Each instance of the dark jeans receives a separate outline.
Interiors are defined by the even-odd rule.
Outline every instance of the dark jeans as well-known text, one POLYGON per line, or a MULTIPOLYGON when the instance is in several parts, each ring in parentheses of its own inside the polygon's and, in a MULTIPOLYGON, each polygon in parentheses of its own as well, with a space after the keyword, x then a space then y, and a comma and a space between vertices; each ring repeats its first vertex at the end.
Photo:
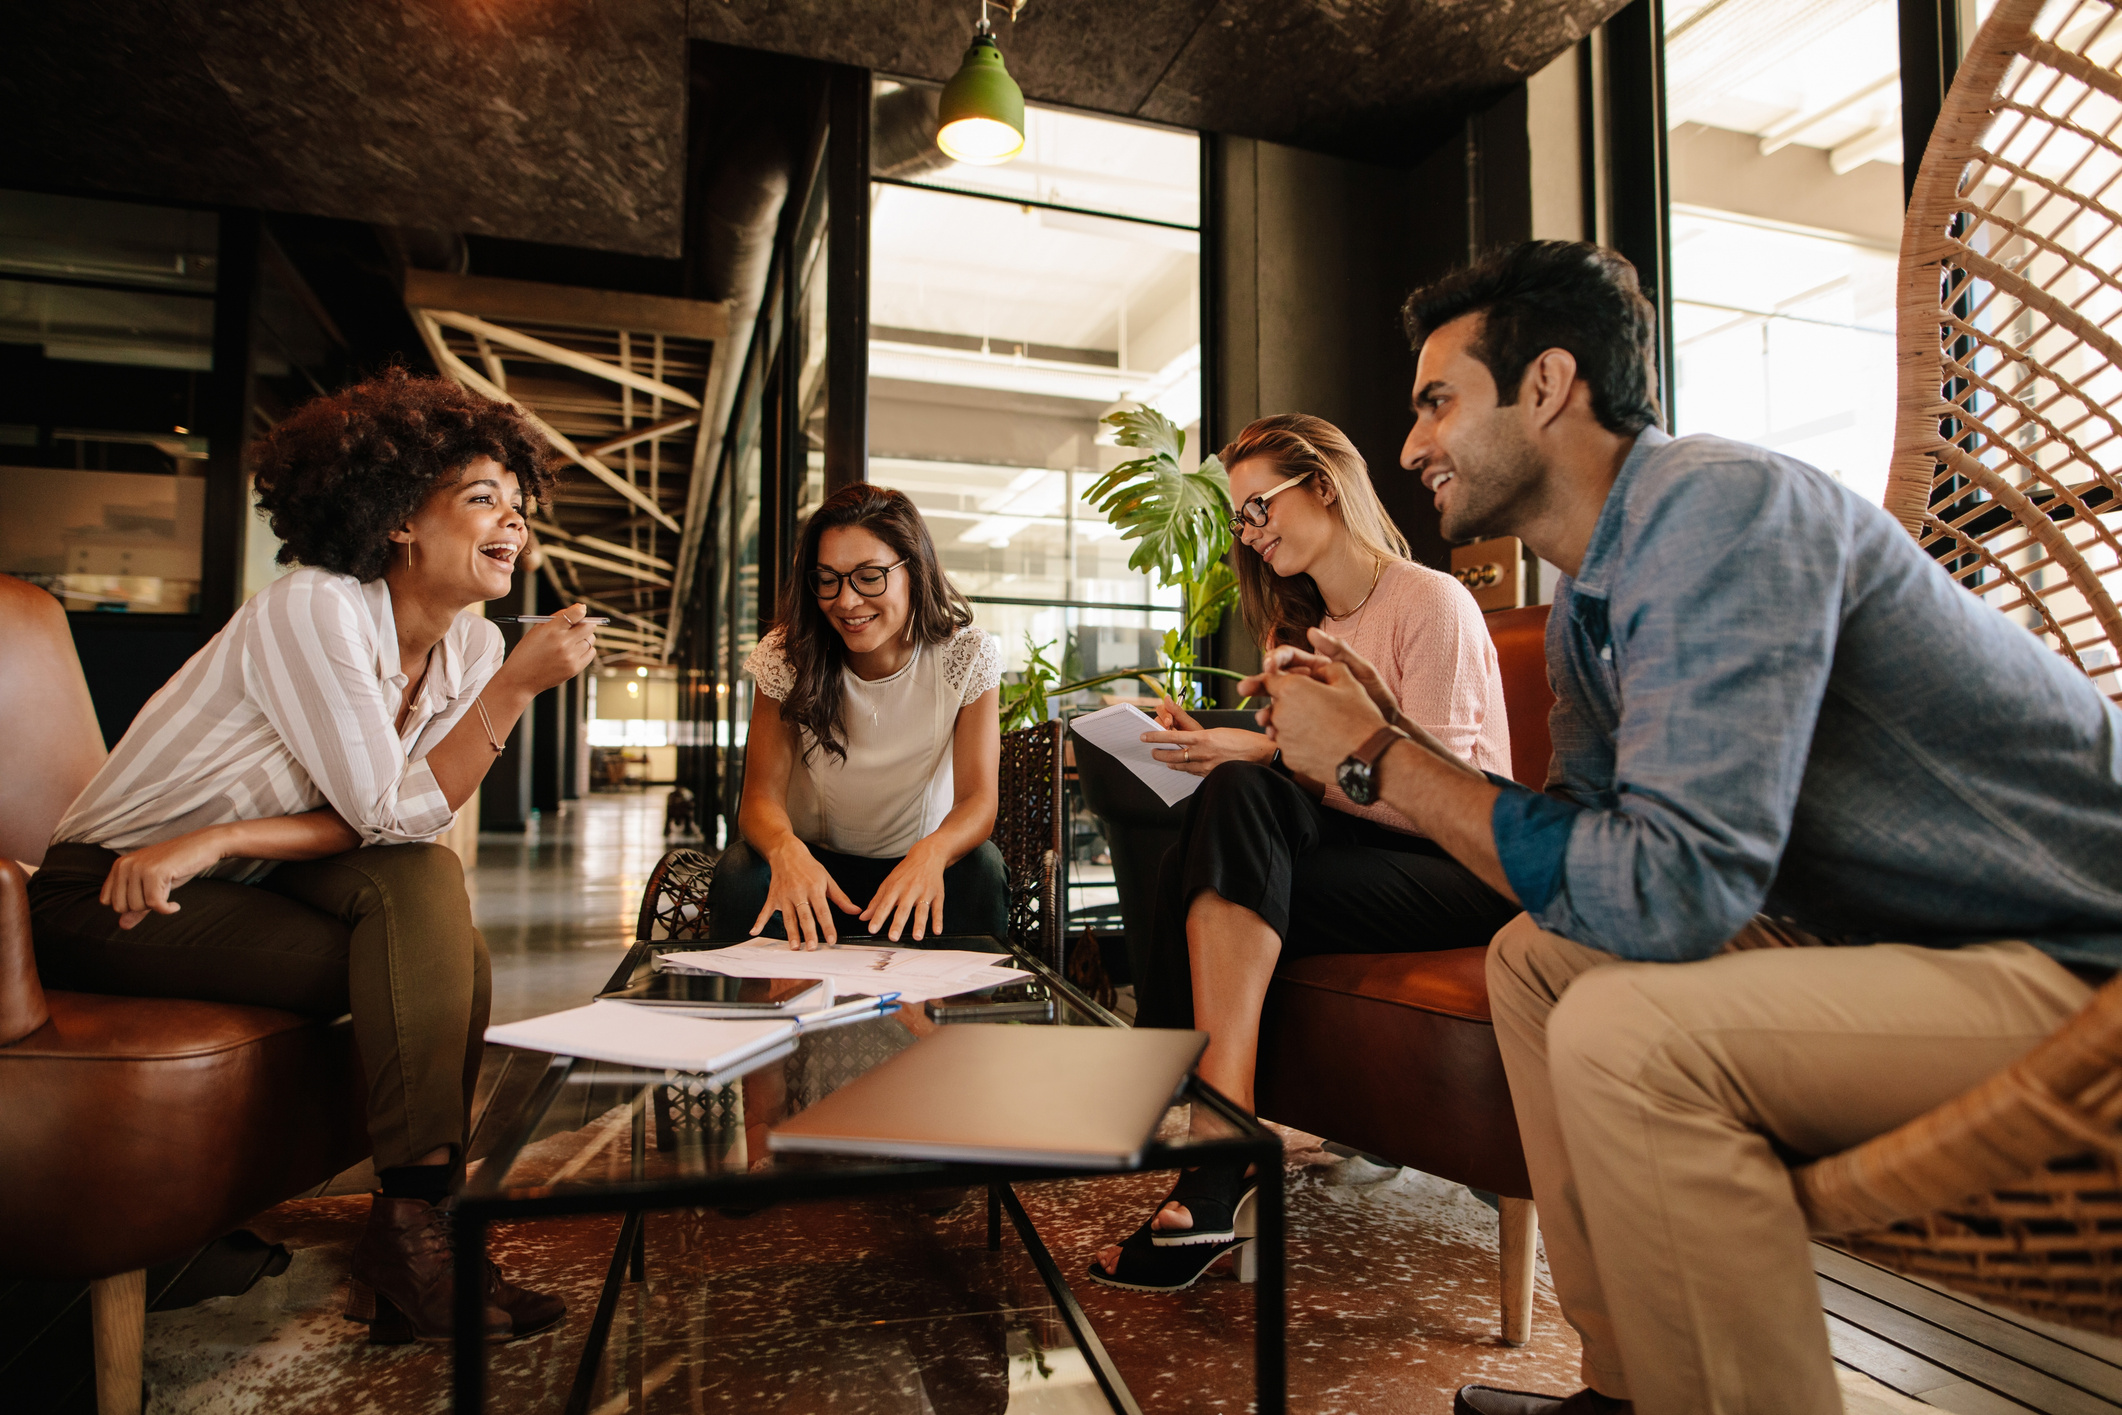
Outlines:
POLYGON ((1139 1026, 1192 1026, 1192 975, 1185 921, 1194 896, 1205 888, 1258 914, 1281 938, 1284 957, 1337 953, 1419 952, 1483 945, 1520 910, 1426 838, 1409 836, 1316 802, 1279 769, 1233 761, 1214 769, 1188 802, 1179 839, 1165 857, 1159 882, 1150 976, 1139 980, 1139 1026))
POLYGON ((28 889, 40 976, 51 987, 88 992, 249 1004, 331 1019, 349 1012, 369 1087, 368 1126, 377 1167, 404 1166, 445 1145, 462 1158, 488 1018, 491 986, 487 947, 472 921, 462 864, 452 851, 436 844, 377 845, 314 861, 281 863, 258 885, 199 878, 171 892, 180 913, 151 913, 130 931, 96 897, 117 855, 101 846, 54 844, 28 889))
MULTIPOLYGON (((1009 894, 1006 864, 993 842, 985 842, 944 872, 944 933, 955 935, 984 935, 1006 939, 1009 931, 1009 894)), ((768 897, 771 877, 770 864, 740 837, 729 845, 718 859, 710 887, 707 938, 714 941, 738 941, 746 938, 768 897)), ((855 904, 865 907, 901 858, 875 858, 841 854, 812 844, 811 853, 855 904)), ((840 938, 869 935, 873 926, 834 906, 834 926, 840 938)), ((787 938, 781 914, 774 914, 763 931, 764 936, 787 938)), ((911 928, 902 930, 901 943, 912 943, 911 928)))

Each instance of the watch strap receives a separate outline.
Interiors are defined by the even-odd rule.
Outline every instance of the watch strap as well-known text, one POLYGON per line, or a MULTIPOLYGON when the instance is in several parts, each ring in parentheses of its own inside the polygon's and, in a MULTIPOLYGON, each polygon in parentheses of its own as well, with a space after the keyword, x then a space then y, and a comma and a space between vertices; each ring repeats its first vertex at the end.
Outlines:
POLYGON ((1393 725, 1383 725, 1350 756, 1374 772, 1378 762, 1393 743, 1397 741, 1409 740, 1406 733, 1393 725))

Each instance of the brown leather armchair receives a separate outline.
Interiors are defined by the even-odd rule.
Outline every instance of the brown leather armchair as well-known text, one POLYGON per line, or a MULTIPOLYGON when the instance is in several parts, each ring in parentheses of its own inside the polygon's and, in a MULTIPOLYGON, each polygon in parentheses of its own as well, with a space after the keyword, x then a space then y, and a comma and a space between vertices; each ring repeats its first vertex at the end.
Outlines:
MULTIPOLYGON (((1487 1004, 1484 947, 1411 954, 1324 955, 1290 961, 1279 969, 1263 1010, 1257 1085, 1259 1113, 1401 1164, 1497 1194, 1501 1199, 1502 1338, 1519 1345, 1529 1337, 1536 1220, 1512 1103, 1487 1004)), ((1545 605, 1486 616, 1499 655, 1513 750, 1513 777, 1537 789, 1544 784, 1551 753, 1547 714, 1552 703, 1544 656, 1545 605)))
POLYGON ((361 1071, 347 1020, 327 1024, 260 1007, 43 990, 33 954, 23 867, 41 861, 57 819, 104 759, 100 735, 63 611, 50 594, 0 575, 0 974, 0 1275, 90 1281, 99 1415, 139 1411, 145 1269, 206 1245, 266 1207, 320 1184, 367 1154, 361 1071))

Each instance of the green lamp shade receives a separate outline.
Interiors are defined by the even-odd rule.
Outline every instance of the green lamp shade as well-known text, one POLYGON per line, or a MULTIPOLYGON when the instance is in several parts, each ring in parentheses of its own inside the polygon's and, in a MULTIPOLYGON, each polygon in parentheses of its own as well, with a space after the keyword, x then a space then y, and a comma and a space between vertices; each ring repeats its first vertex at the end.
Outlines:
POLYGON ((937 146, 957 162, 993 166, 1010 160, 1022 151, 1025 140, 1025 112, 1022 91, 1008 73, 998 47, 989 35, 979 34, 968 49, 957 73, 946 83, 939 101, 937 146))

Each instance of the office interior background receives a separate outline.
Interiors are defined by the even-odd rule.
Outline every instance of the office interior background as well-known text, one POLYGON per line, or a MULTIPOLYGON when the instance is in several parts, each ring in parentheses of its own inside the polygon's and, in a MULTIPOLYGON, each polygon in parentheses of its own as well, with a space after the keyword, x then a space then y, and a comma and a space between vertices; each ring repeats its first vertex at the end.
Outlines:
MULTIPOLYGON (((751 701, 741 662, 772 614, 797 525, 825 491, 863 477, 906 489, 930 519, 950 573, 1018 670, 1033 645, 1086 674, 1151 664, 1178 611, 1083 492, 1124 456, 1102 416, 1146 404, 1186 429, 1188 465, 1258 414, 1303 408, 1349 429, 1420 559, 1449 564, 1425 496, 1395 473, 1411 364, 1394 312, 1406 290, 1486 247, 1528 237, 1600 239, 1632 257, 1665 318, 1666 406, 1675 432, 1713 431, 1790 452, 1876 496, 1890 449, 1892 271, 1904 188, 1959 43, 1984 10, 1955 0, 1644 0, 1443 17, 1418 6, 1379 30, 1316 16, 1285 47, 1248 47, 1183 6, 1031 8, 1000 34, 1031 102, 1024 154, 995 168, 950 162, 932 144, 936 87, 957 61, 962 16, 937 4, 858 24, 832 6, 417 7, 297 17, 262 4, 187 14, 188 56, 87 45, 64 10, 18 20, 13 132, 0 199, 0 567, 64 599, 107 739, 240 602, 285 569, 247 491, 242 446, 306 398, 390 362, 466 378, 530 408, 572 448, 564 490, 539 512, 523 610, 585 599, 615 618, 597 669, 539 704, 481 795, 480 824, 507 831, 606 778, 686 784, 718 841, 731 828, 751 701), (569 365, 569 352, 635 373, 626 383, 569 365)), ((1242 667, 1249 648, 1231 624, 1210 659, 1242 667)), ((1528 598, 1551 595, 1552 572, 1528 566, 1528 598)))

